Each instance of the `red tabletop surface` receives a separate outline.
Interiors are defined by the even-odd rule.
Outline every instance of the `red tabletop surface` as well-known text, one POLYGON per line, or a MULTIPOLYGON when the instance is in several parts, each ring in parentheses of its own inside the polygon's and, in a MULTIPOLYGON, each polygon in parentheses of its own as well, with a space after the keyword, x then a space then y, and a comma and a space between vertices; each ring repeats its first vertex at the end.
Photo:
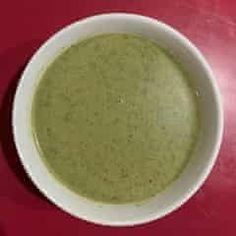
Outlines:
POLYGON ((0 0, 0 7, 0 236, 29 235, 67 235, 71 236, 86 235, 148 236, 157 235, 199 235, 204 236, 215 235, 236 236, 236 106, 236 1, 232 0, 43 0, 39 1, 25 0, 0 0), (224 100, 225 128, 223 143, 215 167, 204 185, 193 198, 178 210, 162 219, 141 226, 121 228, 103 227, 74 218, 60 210, 43 197, 35 188, 26 175, 19 161, 13 142, 11 130, 11 117, 12 101, 16 85, 22 71, 29 59, 38 47, 50 36, 65 25, 84 17, 105 12, 132 12, 150 16, 165 22, 173 26, 192 40, 204 54, 212 67, 219 85, 224 100))

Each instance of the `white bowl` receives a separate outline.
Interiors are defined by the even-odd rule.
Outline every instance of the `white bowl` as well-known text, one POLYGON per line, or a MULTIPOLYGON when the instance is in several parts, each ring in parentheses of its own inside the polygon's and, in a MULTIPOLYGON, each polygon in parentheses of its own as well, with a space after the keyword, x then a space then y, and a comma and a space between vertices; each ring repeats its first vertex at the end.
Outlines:
POLYGON ((158 219, 175 210, 189 199, 201 186, 210 172, 216 159, 221 144, 223 128, 223 114, 221 100, 216 81, 208 64, 197 48, 187 39, 181 34, 169 26, 154 19, 134 14, 115 13, 93 16, 76 22, 64 28, 53 36, 45 43, 40 48, 31 59, 23 73, 16 92, 13 110, 13 127, 16 146, 21 160, 24 166, 26 171, 34 183, 42 192, 46 197, 62 209, 72 215, 88 221, 104 225, 119 226, 137 225, 158 219), (31 110, 32 100, 36 85, 42 72, 52 59, 64 48, 79 40, 98 34, 107 33, 110 32, 117 32, 138 33, 158 42, 159 45, 169 50, 179 61, 187 72, 191 74, 191 82, 195 89, 200 92, 199 107, 201 116, 202 128, 201 136, 196 150, 186 168, 179 178, 166 189, 155 197, 149 200, 139 204, 125 204, 117 205, 97 203, 86 199, 70 191, 54 178, 49 172, 42 161, 37 150, 32 136, 31 127, 31 110))

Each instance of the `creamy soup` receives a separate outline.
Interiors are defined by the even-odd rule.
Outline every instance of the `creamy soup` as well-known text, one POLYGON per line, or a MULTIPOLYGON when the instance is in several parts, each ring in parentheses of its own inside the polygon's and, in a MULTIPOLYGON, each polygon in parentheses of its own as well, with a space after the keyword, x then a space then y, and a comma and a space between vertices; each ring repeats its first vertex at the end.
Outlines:
POLYGON ((66 49, 52 61, 43 74, 35 93, 32 108, 32 126, 36 144, 43 160, 51 174, 67 187, 80 195, 93 200, 108 203, 119 203, 138 202, 150 198, 163 190, 180 175, 190 158, 196 144, 199 131, 199 122, 197 104, 193 89, 189 83, 188 78, 179 65, 166 51, 160 48, 157 44, 142 36, 129 34, 103 34, 80 41, 66 49))

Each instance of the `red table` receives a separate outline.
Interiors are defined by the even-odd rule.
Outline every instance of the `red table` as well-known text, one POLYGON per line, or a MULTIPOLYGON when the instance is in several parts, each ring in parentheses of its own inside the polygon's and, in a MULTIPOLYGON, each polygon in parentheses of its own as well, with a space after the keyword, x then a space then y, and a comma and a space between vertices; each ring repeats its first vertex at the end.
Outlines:
POLYGON ((0 7, 0 236, 12 235, 70 235, 104 235, 136 236, 167 235, 204 235, 208 236, 215 235, 236 235, 236 139, 236 68, 235 64, 236 52, 236 1, 230 0, 83 0, 43 0, 39 1, 25 0, 18 1, 10 0, 0 0, 0 7), (157 18, 173 26, 190 38, 204 53, 215 73, 224 99, 225 123, 225 131, 223 144, 216 164, 212 173, 202 188, 188 203, 172 214, 160 220, 141 226, 129 228, 115 228, 98 226, 74 218, 63 212, 47 201, 35 188, 25 174, 19 162, 12 138, 11 129, 11 111, 12 101, 17 81, 26 63, 41 43, 60 28, 83 17, 104 12, 133 12, 157 18))

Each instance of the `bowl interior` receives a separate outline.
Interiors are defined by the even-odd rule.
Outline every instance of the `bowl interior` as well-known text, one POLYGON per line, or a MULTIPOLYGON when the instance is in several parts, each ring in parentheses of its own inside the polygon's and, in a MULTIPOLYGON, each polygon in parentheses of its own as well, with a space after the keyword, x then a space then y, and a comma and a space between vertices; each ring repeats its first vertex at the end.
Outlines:
POLYGON ((161 217, 172 211, 182 204, 198 189, 209 173, 213 165, 219 148, 222 131, 222 112, 217 88, 212 73, 204 59, 195 47, 185 38, 174 30, 162 23, 150 18, 129 14, 107 14, 84 19, 65 28, 50 39, 40 48, 31 60, 23 74, 16 93, 13 114, 13 124, 16 146, 23 164, 26 170, 36 185, 47 197, 57 205, 66 211, 75 216, 97 223, 109 225, 132 225, 147 222, 161 217), (43 164, 35 146, 32 136, 30 124, 31 124, 30 117, 32 98, 41 74, 52 59, 64 48, 69 46, 74 42, 93 35, 100 34, 109 32, 116 32, 139 33, 158 42, 159 45, 169 50, 178 60, 190 75, 191 82, 193 86, 199 93, 199 106, 201 117, 202 132, 198 146, 189 163, 180 178, 171 185, 164 191, 154 198, 139 204, 111 205, 98 203, 87 200, 75 194, 56 181, 43 164))

